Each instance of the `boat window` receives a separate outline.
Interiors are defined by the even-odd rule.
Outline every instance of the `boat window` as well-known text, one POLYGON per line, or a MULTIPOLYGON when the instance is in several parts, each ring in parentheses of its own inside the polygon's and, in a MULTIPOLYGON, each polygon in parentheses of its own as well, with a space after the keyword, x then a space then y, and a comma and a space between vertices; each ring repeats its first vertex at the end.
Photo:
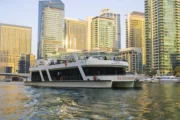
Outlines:
POLYGON ((49 70, 52 80, 53 81, 68 80, 83 80, 83 79, 78 68, 71 68, 69 69, 63 69, 49 70))
POLYGON ((49 81, 49 79, 46 71, 44 71, 46 70, 42 71, 42 76, 43 74, 44 81, 49 81))
POLYGON ((31 74, 32 82, 41 82, 42 81, 41 78, 39 71, 35 72, 32 72, 31 74))
POLYGON ((83 67, 83 71, 84 70, 86 76, 90 76, 99 75, 99 76, 104 75, 125 75, 126 73, 125 68, 110 67, 83 67))

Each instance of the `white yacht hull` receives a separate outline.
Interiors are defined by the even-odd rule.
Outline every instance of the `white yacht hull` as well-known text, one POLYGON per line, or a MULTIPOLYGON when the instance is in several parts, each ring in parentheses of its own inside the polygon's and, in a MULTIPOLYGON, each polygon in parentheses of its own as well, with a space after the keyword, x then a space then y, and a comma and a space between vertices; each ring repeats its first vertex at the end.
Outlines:
POLYGON ((164 84, 172 84, 177 83, 177 80, 161 80, 161 82, 159 83, 164 84))
POLYGON ((105 80, 107 81, 65 81, 49 82, 25 82, 25 85, 30 86, 48 87, 52 87, 67 88, 137 88, 142 87, 143 83, 142 85, 143 82, 138 82, 138 83, 134 81, 109 81, 105 80))
POLYGON ((134 83, 134 87, 137 88, 142 88, 144 81, 135 81, 134 83))
POLYGON ((149 82, 151 83, 160 83, 160 80, 158 79, 154 79, 149 82))
POLYGON ((25 82, 25 85, 31 86, 35 86, 48 87, 53 87, 68 88, 111 88, 112 84, 112 82, 110 81, 61 81, 57 82, 25 82))
POLYGON ((179 81, 176 79, 171 79, 173 80, 167 79, 153 79, 155 80, 151 80, 150 83, 157 83, 166 84, 170 84, 177 83, 179 81))
POLYGON ((114 81, 112 84, 112 88, 133 88, 134 86, 134 81, 114 81))

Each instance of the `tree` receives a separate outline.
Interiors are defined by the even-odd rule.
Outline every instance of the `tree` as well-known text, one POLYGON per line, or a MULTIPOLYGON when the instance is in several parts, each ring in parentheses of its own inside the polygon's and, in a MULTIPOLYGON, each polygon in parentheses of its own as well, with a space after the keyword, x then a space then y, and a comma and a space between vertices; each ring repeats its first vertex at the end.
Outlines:
POLYGON ((143 65, 143 72, 146 73, 148 71, 146 69, 146 65, 143 65))
POLYGON ((173 72, 174 76, 178 77, 176 76, 180 75, 180 66, 177 66, 173 72))
POLYGON ((152 69, 150 73, 151 75, 152 76, 157 74, 157 70, 156 69, 152 69))
POLYGON ((137 69, 136 72, 137 74, 141 74, 141 71, 137 69))
POLYGON ((145 74, 149 76, 152 76, 157 74, 157 70, 155 69, 150 70, 152 71, 145 71, 145 74))

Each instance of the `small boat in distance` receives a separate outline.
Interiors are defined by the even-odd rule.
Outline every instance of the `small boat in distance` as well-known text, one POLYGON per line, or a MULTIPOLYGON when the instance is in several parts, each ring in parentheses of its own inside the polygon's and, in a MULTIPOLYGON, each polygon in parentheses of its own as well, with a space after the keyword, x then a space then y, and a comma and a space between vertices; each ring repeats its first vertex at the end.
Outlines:
POLYGON ((74 53, 62 54, 62 55, 55 58, 48 59, 48 61, 41 59, 36 61, 36 65, 35 66, 30 68, 31 76, 31 81, 25 82, 25 85, 36 86, 53 87, 84 88, 134 88, 139 87, 141 88, 143 84, 143 78, 134 75, 134 76, 130 75, 126 75, 126 68, 128 67, 128 63, 126 61, 116 60, 113 58, 108 54, 104 52, 89 52, 91 53, 84 52, 80 52, 78 53, 74 53))
POLYGON ((178 79, 174 76, 159 76, 155 75, 157 76, 153 76, 152 80, 149 82, 154 83, 175 83, 179 81, 179 79, 178 79))
POLYGON ((5 82, 11 82, 12 80, 12 78, 9 78, 7 77, 2 80, 5 82))

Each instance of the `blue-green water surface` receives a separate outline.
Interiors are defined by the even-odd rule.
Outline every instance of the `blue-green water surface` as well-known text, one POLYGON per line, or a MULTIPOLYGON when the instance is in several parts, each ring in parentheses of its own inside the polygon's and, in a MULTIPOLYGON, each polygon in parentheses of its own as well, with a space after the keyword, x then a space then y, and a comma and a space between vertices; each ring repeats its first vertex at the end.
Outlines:
POLYGON ((144 84, 143 89, 81 89, 77 89, 45 88, 25 86, 23 83, 13 82, 8 83, 0 82, 0 120, 180 120, 180 84, 154 84, 150 83, 148 84, 144 84))

